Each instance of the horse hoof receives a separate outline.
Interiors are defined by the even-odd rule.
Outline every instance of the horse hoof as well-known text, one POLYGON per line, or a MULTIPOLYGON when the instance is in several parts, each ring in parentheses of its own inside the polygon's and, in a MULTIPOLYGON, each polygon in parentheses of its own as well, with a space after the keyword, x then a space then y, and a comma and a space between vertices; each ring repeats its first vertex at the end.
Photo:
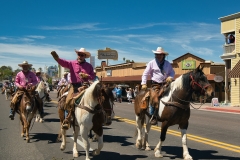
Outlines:
POLYGON ((79 157, 78 152, 74 153, 73 154, 73 158, 75 158, 79 157))
POLYGON ((65 150, 66 146, 65 145, 61 145, 60 150, 63 151, 65 150))
POLYGON ((136 147, 137 149, 141 149, 142 147, 142 145, 141 140, 136 140, 136 147))
POLYGON ((30 139, 26 139, 27 143, 31 142, 30 141, 30 139))
POLYGON ((160 158, 164 157, 163 156, 158 149, 155 153, 155 157, 160 158))
POLYGON ((21 137, 24 137, 24 134, 21 134, 21 137))
POLYGON ((145 149, 145 151, 151 151, 151 149, 148 145, 145 149))
POLYGON ((99 151, 96 149, 92 151, 92 155, 95 156, 100 154, 100 151, 99 151))
POLYGON ((39 122, 42 123, 45 121, 42 119, 41 118, 39 122))
POLYGON ((193 160, 191 156, 188 154, 184 156, 184 160, 193 160))

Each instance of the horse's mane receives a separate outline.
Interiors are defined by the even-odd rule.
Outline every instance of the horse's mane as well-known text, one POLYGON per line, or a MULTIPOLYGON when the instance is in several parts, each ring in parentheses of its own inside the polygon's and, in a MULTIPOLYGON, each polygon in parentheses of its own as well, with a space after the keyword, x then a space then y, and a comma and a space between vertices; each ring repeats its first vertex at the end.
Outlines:
MULTIPOLYGON (((95 82, 91 84, 89 88, 87 88, 84 94, 84 97, 81 99, 85 102, 89 104, 94 102, 95 100, 97 103, 97 98, 101 96, 101 83, 100 85, 99 81, 95 81, 95 82), (86 97, 88 98, 83 98, 86 97)), ((90 107, 94 107, 96 106, 92 106, 90 107)))
POLYGON ((45 82, 40 81, 38 85, 37 86, 36 91, 39 91, 44 89, 44 84, 43 83, 45 82))

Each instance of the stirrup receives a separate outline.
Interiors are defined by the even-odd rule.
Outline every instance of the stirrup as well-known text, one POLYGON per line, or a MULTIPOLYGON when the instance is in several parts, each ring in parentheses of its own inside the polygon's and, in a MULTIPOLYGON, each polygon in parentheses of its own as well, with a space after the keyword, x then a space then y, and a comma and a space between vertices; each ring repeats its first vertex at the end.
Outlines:
POLYGON ((157 123, 157 117, 153 115, 152 116, 150 120, 150 124, 152 125, 156 125, 157 123))
POLYGON ((62 129, 67 130, 69 129, 70 124, 68 120, 66 118, 63 122, 62 126, 61 127, 62 129))

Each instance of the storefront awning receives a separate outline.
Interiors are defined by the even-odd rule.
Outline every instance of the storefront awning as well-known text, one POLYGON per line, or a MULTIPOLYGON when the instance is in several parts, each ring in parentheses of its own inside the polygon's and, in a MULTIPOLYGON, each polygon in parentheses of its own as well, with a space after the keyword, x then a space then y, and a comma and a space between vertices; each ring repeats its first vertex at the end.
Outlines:
POLYGON ((240 59, 238 62, 233 68, 228 75, 228 78, 240 78, 240 59))

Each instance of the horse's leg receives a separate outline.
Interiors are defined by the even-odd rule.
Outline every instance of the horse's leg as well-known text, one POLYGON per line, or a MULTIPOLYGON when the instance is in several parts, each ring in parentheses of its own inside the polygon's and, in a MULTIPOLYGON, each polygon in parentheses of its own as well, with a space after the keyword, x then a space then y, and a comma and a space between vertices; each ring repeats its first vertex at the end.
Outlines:
POLYGON ((137 135, 136 144, 136 148, 141 149, 142 147, 142 126, 140 117, 136 115, 136 129, 137 135))
POLYGON ((147 150, 145 151, 150 151, 151 150, 150 145, 148 142, 148 135, 151 128, 150 119, 148 116, 147 118, 145 130, 145 134, 143 140, 143 149, 147 150))
MULTIPOLYGON (((38 116, 39 120, 39 122, 42 123, 44 121, 42 117, 41 118, 40 114, 38 114, 39 118, 38 116)), ((43 105, 42 107, 45 107, 43 106, 45 105, 44 102, 45 103, 43 98, 43 105)), ((42 113, 43 111, 44 113, 44 109, 42 108, 42 113)))
MULTIPOLYGON (((20 120, 22 125, 22 133, 21 133, 21 137, 24 137, 24 134, 25 134, 24 123, 22 116, 20 115, 20 120)), ((21 114, 21 113, 20 113, 21 114)))
MULTIPOLYGON (((64 118, 64 110, 63 110, 59 108, 58 107, 58 112, 60 121, 60 129, 62 125, 64 118)), ((61 129, 60 130, 60 131, 58 135, 57 141, 60 142, 62 137, 62 133, 61 129)))
POLYGON ((186 133, 187 129, 182 129, 180 126, 181 130, 182 141, 183 151, 183 156, 184 160, 193 160, 189 153, 187 145, 187 134, 186 133))
POLYGON ((77 145, 77 141, 79 133, 80 128, 77 121, 75 121, 75 125, 76 123, 75 127, 75 131, 73 133, 74 137, 73 150, 73 156, 74 158, 80 156, 78 154, 77 145))
POLYGON ((98 136, 96 133, 95 135, 98 140, 98 149, 93 150, 92 154, 95 155, 99 155, 101 150, 103 147, 103 134, 102 136, 98 136))
POLYGON ((80 135, 81 135, 84 146, 83 146, 85 150, 86 154, 86 160, 90 160, 89 155, 90 144, 88 140, 88 134, 90 130, 91 129, 87 129, 89 128, 83 126, 82 124, 80 127, 80 135))
POLYGON ((31 120, 28 121, 30 122, 26 121, 26 140, 28 144, 30 142, 29 131, 31 123, 31 120))
POLYGON ((157 145, 154 150, 155 154, 155 158, 156 157, 160 158, 164 156, 161 154, 161 147, 163 143, 163 141, 164 141, 166 137, 166 133, 168 128, 168 123, 169 122, 165 121, 163 123, 162 121, 161 130, 160 139, 158 144, 157 145))

